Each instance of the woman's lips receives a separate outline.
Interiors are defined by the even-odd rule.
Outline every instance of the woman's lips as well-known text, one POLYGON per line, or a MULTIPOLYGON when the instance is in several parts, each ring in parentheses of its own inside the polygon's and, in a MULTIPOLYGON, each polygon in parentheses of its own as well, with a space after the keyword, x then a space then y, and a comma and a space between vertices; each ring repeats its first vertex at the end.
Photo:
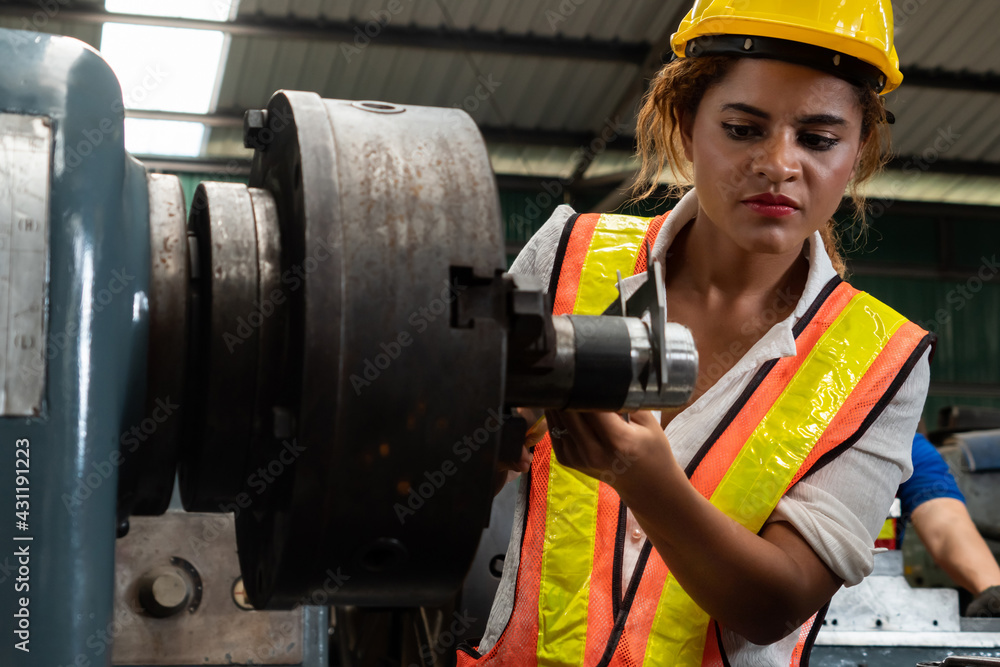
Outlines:
POLYGON ((746 206, 759 215, 766 217, 780 218, 791 215, 799 210, 795 207, 784 204, 771 203, 755 200, 747 200, 742 202, 746 206))

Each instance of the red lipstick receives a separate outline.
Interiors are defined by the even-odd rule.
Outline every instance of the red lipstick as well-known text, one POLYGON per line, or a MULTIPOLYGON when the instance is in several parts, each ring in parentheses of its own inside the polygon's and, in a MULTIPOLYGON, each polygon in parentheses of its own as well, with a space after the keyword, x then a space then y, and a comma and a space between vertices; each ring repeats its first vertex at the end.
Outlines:
POLYGON ((765 193, 756 195, 742 201, 742 203, 756 213, 765 217, 770 217, 777 218, 789 216, 798 211, 799 207, 798 203, 794 200, 788 197, 781 195, 776 195, 769 193, 765 193))

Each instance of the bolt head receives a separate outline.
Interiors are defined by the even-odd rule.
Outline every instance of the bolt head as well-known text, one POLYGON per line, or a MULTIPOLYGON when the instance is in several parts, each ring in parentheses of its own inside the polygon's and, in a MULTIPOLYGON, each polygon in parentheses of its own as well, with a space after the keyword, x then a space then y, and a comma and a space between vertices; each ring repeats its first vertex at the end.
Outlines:
POLYGON ((263 149, 262 144, 259 139, 260 133, 268 126, 268 111, 265 109, 250 109, 245 112, 244 119, 244 147, 249 148, 263 149))

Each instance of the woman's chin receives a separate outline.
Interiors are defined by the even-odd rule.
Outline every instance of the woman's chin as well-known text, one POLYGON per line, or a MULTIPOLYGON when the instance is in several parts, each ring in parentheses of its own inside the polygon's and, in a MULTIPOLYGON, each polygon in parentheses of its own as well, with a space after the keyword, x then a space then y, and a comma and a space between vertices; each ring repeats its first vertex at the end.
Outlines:
POLYGON ((760 234, 741 239, 738 243, 744 250, 750 253, 766 255, 786 255, 800 250, 806 238, 781 232, 775 233, 760 234))

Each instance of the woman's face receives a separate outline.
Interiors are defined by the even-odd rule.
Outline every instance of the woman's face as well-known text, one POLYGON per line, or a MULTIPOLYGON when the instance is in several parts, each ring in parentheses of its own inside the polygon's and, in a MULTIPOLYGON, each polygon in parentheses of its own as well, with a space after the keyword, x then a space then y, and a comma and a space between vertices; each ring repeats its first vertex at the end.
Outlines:
POLYGON ((735 62, 724 79, 707 90, 693 121, 684 118, 682 135, 685 153, 693 165, 694 182, 701 207, 699 219, 705 217, 719 232, 747 252, 772 254, 796 251, 807 237, 826 223, 838 207, 859 158, 862 113, 855 90, 849 82, 813 69, 773 60, 744 58, 735 62))

